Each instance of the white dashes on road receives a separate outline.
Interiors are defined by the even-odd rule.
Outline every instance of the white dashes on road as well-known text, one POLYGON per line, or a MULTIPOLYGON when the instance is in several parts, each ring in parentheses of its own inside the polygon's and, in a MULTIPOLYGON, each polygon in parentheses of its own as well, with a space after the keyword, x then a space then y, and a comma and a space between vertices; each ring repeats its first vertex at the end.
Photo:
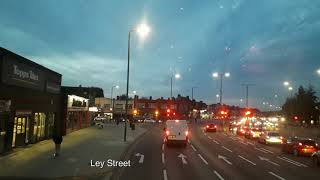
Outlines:
POLYGON ((208 162, 200 155, 202 154, 198 154, 198 155, 203 162, 207 165, 208 165, 208 162))
POLYGON ((267 154, 268 152, 265 151, 255 147, 255 149, 259 151, 267 154))
POLYGON ((286 179, 270 171, 269 174, 270 174, 274 176, 281 180, 286 180, 286 179))
POLYGON ((190 145, 193 150, 196 151, 197 151, 195 147, 191 144, 192 145, 190 145))
POLYGON ((164 151, 164 144, 162 144, 162 151, 164 151))
POLYGON ((238 157, 244 160, 253 165, 257 165, 255 163, 239 155, 238 156, 238 157))
POLYGON ((233 151, 229 149, 224 146, 222 146, 222 148, 230 152, 234 152, 233 151))
POLYGON ((285 157, 280 157, 278 156, 277 158, 287 162, 295 165, 299 167, 307 167, 307 165, 301 163, 290 159, 285 157))
POLYGON ((165 168, 163 171, 163 176, 164 180, 168 180, 167 172, 165 168))
POLYGON ((208 136, 206 136, 210 139, 212 139, 212 137, 208 136))
POLYGON ((272 154, 275 153, 269 150, 264 148, 259 148, 261 149, 272 154))
POLYGON ((221 144, 219 142, 213 139, 211 140, 217 144, 221 144))
POLYGON ((218 172, 214 170, 214 174, 221 180, 225 180, 224 179, 218 172))
POLYGON ((164 153, 162 153, 162 163, 165 164, 165 160, 164 153))

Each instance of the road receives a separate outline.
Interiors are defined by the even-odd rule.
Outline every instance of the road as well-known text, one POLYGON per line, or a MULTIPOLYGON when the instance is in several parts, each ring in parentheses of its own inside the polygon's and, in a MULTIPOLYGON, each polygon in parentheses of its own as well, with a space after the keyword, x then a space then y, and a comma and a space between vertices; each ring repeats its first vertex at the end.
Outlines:
POLYGON ((253 140, 249 140, 239 136, 229 133, 220 132, 206 133, 203 130, 203 125, 197 124, 190 124, 191 133, 190 142, 186 148, 180 147, 168 147, 163 144, 163 125, 159 124, 147 125, 148 131, 140 141, 135 145, 134 150, 130 157, 133 166, 124 169, 118 179, 124 180, 128 179, 135 180, 177 180, 181 179, 186 180, 198 180, 215 179, 219 180, 228 179, 278 179, 282 180, 307 179, 318 179, 320 175, 320 168, 313 166, 309 157, 295 157, 289 154, 283 154, 279 147, 260 144, 253 140), (143 155, 143 159, 141 161, 141 155, 143 155))

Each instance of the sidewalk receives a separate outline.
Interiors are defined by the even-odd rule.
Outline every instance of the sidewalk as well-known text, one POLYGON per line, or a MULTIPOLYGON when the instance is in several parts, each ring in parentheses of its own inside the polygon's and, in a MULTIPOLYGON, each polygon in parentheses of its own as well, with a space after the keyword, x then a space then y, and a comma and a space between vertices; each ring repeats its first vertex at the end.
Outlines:
POLYGON ((12 176, 17 177, 26 177, 30 178, 34 177, 41 178, 52 178, 76 176, 81 177, 90 176, 90 178, 101 176, 110 177, 112 168, 106 166, 102 168, 90 167, 90 161, 105 161, 109 159, 118 160, 131 143, 146 131, 145 129, 137 126, 134 132, 129 127, 127 130, 127 142, 123 143, 123 124, 116 125, 114 124, 106 124, 103 129, 99 129, 96 127, 91 127, 74 132, 65 136, 61 148, 61 156, 55 159, 53 158, 54 144, 52 140, 47 140, 16 151, 17 151, 6 156, 0 157, 0 179, 6 177, 12 176))

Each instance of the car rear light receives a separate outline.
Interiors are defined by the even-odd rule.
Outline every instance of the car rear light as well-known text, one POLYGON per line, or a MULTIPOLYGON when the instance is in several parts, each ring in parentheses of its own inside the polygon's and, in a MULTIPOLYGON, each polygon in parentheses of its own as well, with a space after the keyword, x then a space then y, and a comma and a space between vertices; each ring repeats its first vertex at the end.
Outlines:
POLYGON ((167 135, 169 135, 169 131, 167 129, 166 134, 167 135))
POLYGON ((206 128, 209 128, 209 125, 206 125, 206 128))
POLYGON ((318 145, 319 144, 315 143, 315 147, 318 147, 318 145))
POLYGON ((297 144, 300 146, 304 145, 300 142, 297 144))
POLYGON ((214 127, 217 128, 216 124, 214 127))
POLYGON ((185 135, 188 136, 189 132, 187 131, 185 131, 185 135))

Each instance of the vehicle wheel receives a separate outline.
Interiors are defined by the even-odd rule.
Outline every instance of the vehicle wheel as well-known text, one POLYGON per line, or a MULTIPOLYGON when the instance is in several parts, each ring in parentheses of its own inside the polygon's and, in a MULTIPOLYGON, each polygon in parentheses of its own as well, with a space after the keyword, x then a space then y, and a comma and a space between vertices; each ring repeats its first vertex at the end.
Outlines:
POLYGON ((294 149, 293 153, 295 156, 299 156, 299 152, 295 149, 294 149))

